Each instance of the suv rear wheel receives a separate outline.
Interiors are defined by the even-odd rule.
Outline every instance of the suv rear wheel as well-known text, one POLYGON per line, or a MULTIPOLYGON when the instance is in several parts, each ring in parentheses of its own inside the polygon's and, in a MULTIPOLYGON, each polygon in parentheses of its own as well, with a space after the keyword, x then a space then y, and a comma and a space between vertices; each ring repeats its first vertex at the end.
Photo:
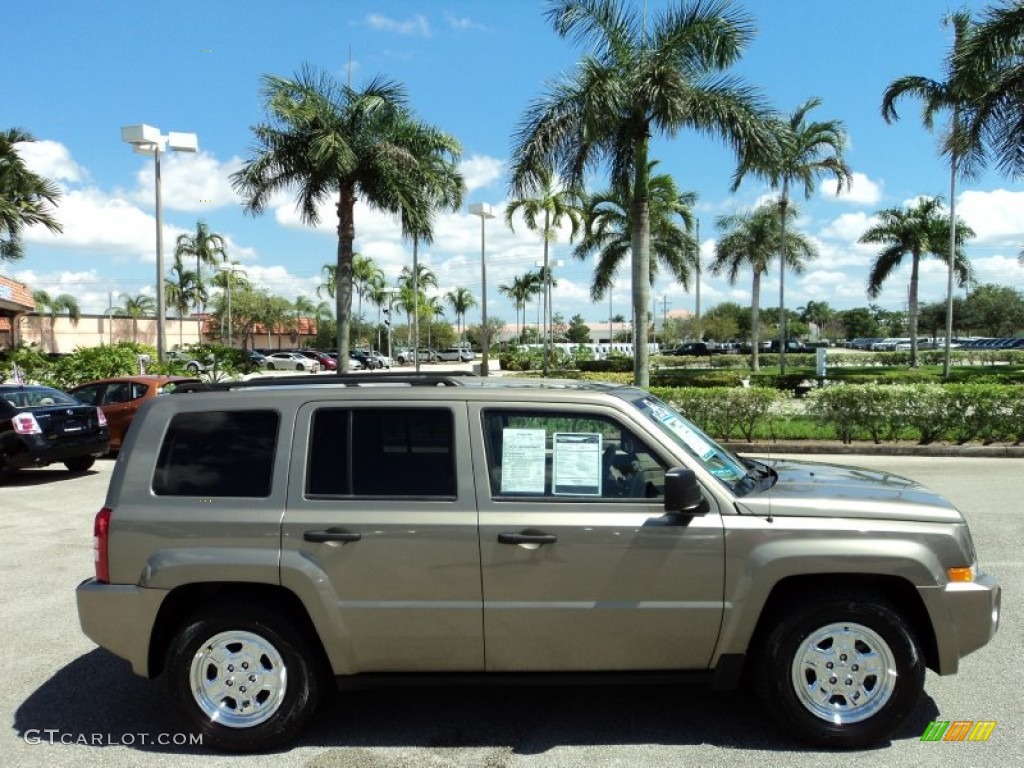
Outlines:
POLYGON ((172 641, 167 654, 165 670, 170 696, 187 721, 202 733, 206 744, 225 750, 243 752, 273 749, 293 739, 315 711, 320 695, 321 685, 314 654, 306 638, 278 615, 257 604, 217 605, 191 618, 172 641))
POLYGON ((818 746, 857 747, 875 743, 889 735, 905 719, 915 705, 923 689, 925 664, 913 631, 892 606, 871 596, 822 597, 782 617, 768 633, 754 670, 756 688, 763 706, 778 724, 802 740, 818 746))

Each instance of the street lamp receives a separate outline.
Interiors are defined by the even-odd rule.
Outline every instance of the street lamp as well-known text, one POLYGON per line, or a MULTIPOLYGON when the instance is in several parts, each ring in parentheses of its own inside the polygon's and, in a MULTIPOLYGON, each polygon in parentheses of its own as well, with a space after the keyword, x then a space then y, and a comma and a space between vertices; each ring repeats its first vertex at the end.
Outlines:
POLYGON ((223 264, 218 267, 218 271, 225 272, 225 281, 227 304, 227 346, 233 346, 233 333, 231 304, 233 275, 235 272, 242 271, 237 264, 223 264))
POLYGON ((163 136, 159 129, 145 124, 123 126, 121 130, 122 141, 131 144, 135 153, 154 156, 155 170, 156 251, 157 289, 157 353, 159 362, 165 362, 165 296, 164 283, 160 155, 168 149, 184 152, 196 152, 198 148, 197 134, 191 133, 172 132, 163 136))
POLYGON ((486 203, 474 203, 469 206, 469 214, 481 217, 481 245, 482 307, 482 354, 480 371, 482 376, 489 376, 489 346, 490 342, 487 312, 487 296, 485 246, 485 219, 495 218, 491 205, 486 203))

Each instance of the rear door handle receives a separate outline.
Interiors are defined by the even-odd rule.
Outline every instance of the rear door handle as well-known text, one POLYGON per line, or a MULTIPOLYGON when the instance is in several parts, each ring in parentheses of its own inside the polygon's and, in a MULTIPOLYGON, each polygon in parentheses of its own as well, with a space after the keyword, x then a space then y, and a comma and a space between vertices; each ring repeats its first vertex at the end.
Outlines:
POLYGON ((557 536, 553 534, 534 534, 512 533, 498 533, 498 543, 518 545, 521 544, 552 544, 557 542, 557 536))
POLYGON ((358 541, 362 538, 360 533, 351 532, 334 529, 328 529, 326 530, 318 530, 306 531, 303 536, 305 541, 316 543, 332 542, 336 541, 341 542, 349 542, 358 541))

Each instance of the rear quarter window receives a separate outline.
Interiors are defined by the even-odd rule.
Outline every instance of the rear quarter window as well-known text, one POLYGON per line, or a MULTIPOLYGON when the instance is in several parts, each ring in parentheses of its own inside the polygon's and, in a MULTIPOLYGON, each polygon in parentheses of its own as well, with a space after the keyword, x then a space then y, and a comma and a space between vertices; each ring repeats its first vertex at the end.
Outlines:
POLYGON ((270 495, 274 461, 280 418, 276 411, 266 410, 191 412, 176 414, 170 422, 160 450, 153 482, 153 493, 166 496, 235 497, 266 497, 270 495))

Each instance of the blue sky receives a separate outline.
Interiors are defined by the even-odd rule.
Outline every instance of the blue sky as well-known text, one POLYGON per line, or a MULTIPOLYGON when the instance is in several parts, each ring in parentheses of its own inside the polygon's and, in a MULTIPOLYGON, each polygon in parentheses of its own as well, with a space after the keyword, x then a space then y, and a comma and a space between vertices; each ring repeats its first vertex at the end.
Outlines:
MULTIPOLYGON (((66 227, 62 237, 30 229, 23 261, 0 264, 0 273, 49 292, 74 294, 85 312, 101 312, 123 296, 155 291, 155 230, 152 159, 135 155, 120 139, 120 126, 138 123, 199 134, 199 155, 166 155, 163 162, 163 215, 167 264, 176 234, 193 229, 199 217, 228 239, 231 258, 242 263, 251 282, 292 300, 301 294, 315 301, 323 265, 336 257, 335 216, 328 206, 317 230, 301 225, 291 198, 281 197, 260 217, 245 216, 227 178, 251 151, 251 126, 264 118, 259 89, 263 73, 291 76, 305 62, 333 73, 359 87, 378 74, 404 84, 416 114, 460 140, 468 200, 504 208, 511 137, 526 107, 552 79, 573 68, 581 49, 555 35, 545 18, 543 0, 298 0, 292 4, 208 0, 149 6, 113 0, 100 3, 0 0, 5 31, 3 59, 10 69, 0 98, 0 128, 22 127, 40 140, 20 149, 33 168, 61 183, 65 196, 56 214, 66 227)), ((803 275, 786 278, 787 306, 826 300, 836 309, 868 305, 864 288, 875 249, 855 243, 879 209, 906 204, 918 195, 949 195, 948 172, 935 152, 936 139, 921 127, 917 102, 902 102, 899 123, 886 125, 878 112, 885 85, 905 73, 938 77, 952 33, 939 22, 947 11, 965 6, 977 15, 987 4, 978 0, 955 4, 940 0, 749 0, 738 5, 754 18, 759 33, 733 73, 757 87, 778 111, 788 112, 813 95, 823 100, 813 117, 843 120, 850 138, 846 159, 856 176, 852 191, 837 198, 829 181, 801 206, 800 230, 818 244, 821 256, 803 275)), ((957 210, 978 235, 968 248, 981 282, 1000 282, 1024 291, 1024 269, 1015 258, 1024 242, 1024 185, 991 173, 960 186, 957 210)), ((652 153, 683 189, 697 192, 703 255, 713 254, 716 217, 750 208, 769 192, 754 178, 730 195, 735 157, 710 137, 684 133, 655 143, 652 153)), ((420 259, 436 271, 441 294, 459 285, 480 292, 480 223, 465 211, 439 215, 434 244, 420 248, 420 259)), ((535 266, 542 254, 541 239, 521 226, 510 232, 497 218, 487 224, 488 313, 513 323, 516 313, 496 288, 535 266)), ((558 260, 554 311, 596 322, 608 319, 608 301, 596 306, 588 299, 592 264, 574 260, 565 234, 553 248, 558 260)), ((392 218, 357 207, 356 249, 377 261, 392 282, 413 257, 392 218)), ((735 286, 704 273, 702 308, 723 301, 750 302, 750 277, 743 274, 735 286)), ((659 312, 694 309, 694 296, 664 278, 653 288, 659 312)), ((921 301, 939 300, 945 291, 944 266, 933 259, 922 271, 921 301)), ((891 310, 905 307, 907 270, 894 274, 876 303, 891 310)), ((629 315, 629 271, 622 268, 612 295, 613 312, 629 315)), ((778 279, 774 273, 763 282, 762 306, 778 305, 778 279)), ((657 13, 664 0, 648 0, 649 13, 657 13)))

